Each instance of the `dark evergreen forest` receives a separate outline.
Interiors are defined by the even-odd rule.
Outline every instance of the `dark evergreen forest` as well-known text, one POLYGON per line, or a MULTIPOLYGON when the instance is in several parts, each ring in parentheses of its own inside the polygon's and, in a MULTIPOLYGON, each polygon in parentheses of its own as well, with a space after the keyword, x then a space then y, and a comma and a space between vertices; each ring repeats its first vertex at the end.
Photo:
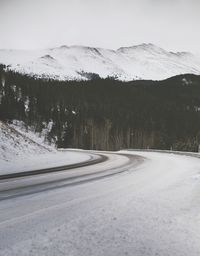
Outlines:
POLYGON ((190 75, 191 74, 174 77, 163 81, 139 81, 123 82, 117 81, 111 78, 105 79, 101 79, 94 75, 92 80, 88 81, 71 81, 65 82, 33 78, 6 70, 2 64, 0 70, 0 119, 7 122, 10 122, 15 119, 24 121, 27 126, 31 126, 35 131, 40 132, 51 122, 53 124, 46 137, 50 141, 54 138, 58 147, 69 147, 89 149, 110 150, 116 150, 124 148, 148 148, 182 150, 191 151, 197 151, 200 143, 200 76, 190 75))

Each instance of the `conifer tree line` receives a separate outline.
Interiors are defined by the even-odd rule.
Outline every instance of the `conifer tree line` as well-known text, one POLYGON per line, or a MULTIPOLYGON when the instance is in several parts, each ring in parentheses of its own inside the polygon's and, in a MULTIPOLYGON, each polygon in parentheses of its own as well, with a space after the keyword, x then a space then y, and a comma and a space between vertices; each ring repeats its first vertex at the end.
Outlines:
POLYGON ((162 81, 140 81, 122 82, 110 78, 106 79, 102 79, 94 75, 92 80, 88 81, 59 81, 34 78, 7 70, 5 66, 0 65, 0 120, 8 122, 15 120, 23 120, 27 127, 31 126, 36 132, 41 132, 45 129, 47 130, 46 139, 50 141, 55 140, 58 147, 67 147, 104 150, 117 150, 125 148, 145 148, 168 149, 190 151, 197 151, 200 143, 200 77, 188 74, 175 77, 162 81))

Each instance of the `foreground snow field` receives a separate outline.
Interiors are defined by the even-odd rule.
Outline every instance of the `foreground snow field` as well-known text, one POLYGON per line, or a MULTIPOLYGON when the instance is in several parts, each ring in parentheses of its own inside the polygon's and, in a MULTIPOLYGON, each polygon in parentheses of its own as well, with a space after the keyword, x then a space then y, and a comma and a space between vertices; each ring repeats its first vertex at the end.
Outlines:
MULTIPOLYGON (((1 190, 0 195, 4 194, 5 198, 1 197, 0 206, 0 256, 15 255, 71 255, 98 255, 107 256, 126 255, 137 256, 156 255, 163 256, 167 255, 180 256, 186 255, 195 256, 200 255, 200 202, 199 198, 200 188, 200 159, 183 155, 151 152, 133 152, 125 151, 120 154, 106 154, 109 158, 106 162, 73 170, 73 172, 106 171, 123 169, 124 172, 98 179, 80 183, 75 185, 65 186, 63 178, 61 187, 57 181, 57 187, 36 193, 36 189, 32 194, 27 187, 27 194, 20 194, 20 187, 14 189, 16 183, 35 182, 33 178, 20 179, 11 181, 1 181, 0 186, 1 190), (136 159, 143 160, 136 163, 136 159)), ((42 175, 37 177, 47 181, 49 175, 42 175)), ((65 177, 66 173, 54 175, 54 180, 58 177, 65 177)))

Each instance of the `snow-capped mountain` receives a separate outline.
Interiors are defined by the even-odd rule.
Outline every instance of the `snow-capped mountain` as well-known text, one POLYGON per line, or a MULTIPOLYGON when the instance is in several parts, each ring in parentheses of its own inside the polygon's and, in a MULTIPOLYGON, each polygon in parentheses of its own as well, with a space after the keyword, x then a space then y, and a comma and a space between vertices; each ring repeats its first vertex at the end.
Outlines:
POLYGON ((75 80, 90 79, 92 73, 94 73, 100 76, 102 79, 110 76, 120 80, 134 80, 143 79, 160 80, 181 74, 190 73, 200 75, 200 58, 188 52, 169 52, 152 44, 142 44, 137 46, 127 47, 122 47, 116 50, 97 48, 82 46, 63 46, 55 48, 43 50, 0 50, 0 63, 8 65, 10 69, 23 73, 35 76, 63 80, 75 80))

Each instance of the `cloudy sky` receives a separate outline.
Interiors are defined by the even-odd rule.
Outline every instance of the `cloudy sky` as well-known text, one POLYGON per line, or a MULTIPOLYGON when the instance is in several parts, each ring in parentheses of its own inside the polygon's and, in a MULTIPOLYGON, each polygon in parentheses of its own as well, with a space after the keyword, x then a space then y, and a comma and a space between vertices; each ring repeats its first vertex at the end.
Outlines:
POLYGON ((52 47, 62 45, 83 45, 103 47, 115 49, 121 46, 129 46, 144 43, 153 43, 168 50, 200 52, 200 0, 0 0, 0 48, 9 48, 30 49, 52 47))

